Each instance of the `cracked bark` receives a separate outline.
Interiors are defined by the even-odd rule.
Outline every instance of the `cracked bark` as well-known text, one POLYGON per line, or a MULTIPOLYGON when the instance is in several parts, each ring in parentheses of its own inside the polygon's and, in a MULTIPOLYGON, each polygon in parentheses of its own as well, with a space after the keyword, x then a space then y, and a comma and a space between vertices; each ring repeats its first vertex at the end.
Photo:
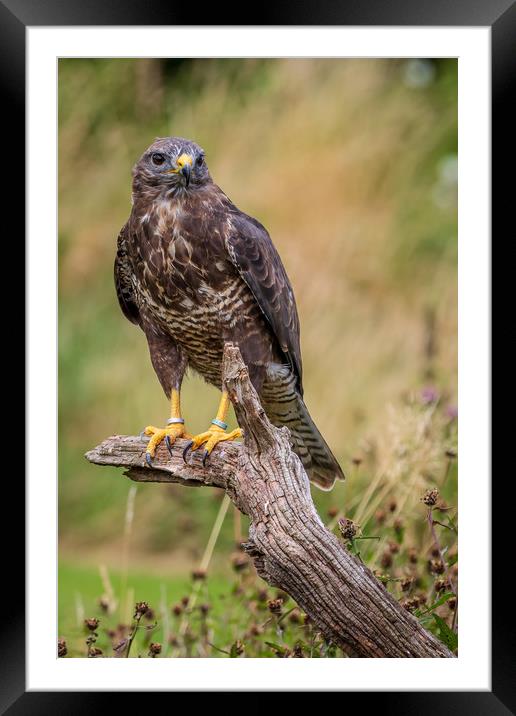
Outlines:
POLYGON ((152 469, 145 465, 145 441, 133 436, 112 436, 85 455, 91 463, 125 468, 127 477, 138 482, 178 483, 189 486, 215 486, 225 490, 239 510, 250 517, 249 539, 243 547, 253 560, 258 573, 266 582, 287 592, 308 615, 326 637, 351 655, 361 657, 454 658, 453 654, 435 637, 422 628, 418 620, 401 606, 363 563, 343 547, 334 535, 325 528, 317 513, 311 497, 308 478, 297 456, 292 452, 287 428, 276 428, 268 421, 237 348, 228 344, 225 349, 223 367, 224 384, 231 398, 240 427, 244 430, 244 444, 221 443, 210 457, 207 469, 202 467, 200 456, 194 452, 188 465, 183 462, 182 453, 186 440, 178 440, 170 456, 164 445, 159 445, 152 469))

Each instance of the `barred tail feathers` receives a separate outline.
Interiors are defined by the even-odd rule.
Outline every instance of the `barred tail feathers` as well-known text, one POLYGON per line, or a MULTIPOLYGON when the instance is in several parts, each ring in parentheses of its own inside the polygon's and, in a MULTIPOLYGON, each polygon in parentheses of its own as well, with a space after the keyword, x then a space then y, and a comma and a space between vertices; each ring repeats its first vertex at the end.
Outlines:
POLYGON ((287 366, 273 365, 268 372, 268 376, 262 388, 261 395, 261 400, 267 415, 273 424, 277 426, 287 426, 290 430, 294 450, 301 460, 310 480, 323 490, 331 490, 337 478, 343 480, 345 476, 336 459, 313 421, 303 400, 296 388, 296 378, 287 366))

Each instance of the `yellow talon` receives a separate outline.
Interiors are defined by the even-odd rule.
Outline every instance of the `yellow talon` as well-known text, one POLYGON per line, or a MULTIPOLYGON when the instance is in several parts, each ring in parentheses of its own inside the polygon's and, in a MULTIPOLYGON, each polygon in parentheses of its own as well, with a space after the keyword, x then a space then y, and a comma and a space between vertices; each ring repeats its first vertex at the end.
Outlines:
POLYGON ((155 455, 157 447, 164 439, 171 455, 172 453, 171 447, 178 437, 191 437, 185 430, 184 425, 184 421, 181 416, 180 401, 180 395, 178 390, 173 389, 171 392, 171 418, 167 427, 162 428, 151 425, 147 426, 144 430, 144 434, 150 436, 150 439, 147 446, 145 456, 147 464, 152 467, 152 459, 155 455))
POLYGON ((159 428, 151 425, 146 427, 143 433, 152 437, 147 444, 146 452, 153 458, 157 447, 168 436, 167 447, 172 445, 177 438, 183 437, 190 438, 191 436, 184 430, 184 424, 173 424, 164 428, 159 428))
POLYGON ((242 437, 242 430, 239 428, 227 433, 219 427, 215 426, 207 431, 192 437, 192 443, 189 448, 193 451, 196 450, 204 444, 205 444, 205 451, 209 454, 218 443, 242 437))
POLYGON ((206 460, 218 443, 232 440, 242 437, 243 433, 240 428, 235 429, 227 434, 226 430, 227 426, 225 421, 229 407, 229 398, 226 392, 223 392, 216 418, 208 430, 193 437, 191 439, 183 452, 183 457, 186 463, 187 454, 190 450, 194 451, 204 445, 203 464, 206 465, 206 460))

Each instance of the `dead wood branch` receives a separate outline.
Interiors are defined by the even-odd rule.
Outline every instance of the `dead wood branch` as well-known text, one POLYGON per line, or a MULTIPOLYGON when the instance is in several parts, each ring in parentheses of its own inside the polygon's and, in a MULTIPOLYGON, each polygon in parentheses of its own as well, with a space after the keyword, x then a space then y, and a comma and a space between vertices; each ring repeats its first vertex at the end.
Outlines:
POLYGON ((350 654, 360 657, 424 657, 453 658, 453 654, 435 637, 422 628, 418 620, 401 606, 363 563, 342 546, 337 538, 324 527, 312 501, 308 479, 300 461, 291 449, 287 427, 278 429, 270 423, 250 382, 247 370, 236 347, 229 345, 225 349, 223 370, 224 382, 232 401, 240 427, 244 430, 244 444, 221 443, 210 457, 208 468, 203 468, 199 454, 190 455, 190 465, 185 465, 182 456, 185 440, 177 441, 171 458, 164 444, 158 448, 152 469, 145 465, 145 442, 138 437, 112 436, 85 455, 91 463, 125 468, 127 477, 139 482, 177 483, 190 486, 213 486, 224 489, 241 512, 249 516, 251 522, 249 536, 245 549, 252 558, 259 575, 272 586, 280 588, 290 595, 318 627, 326 638, 350 654))

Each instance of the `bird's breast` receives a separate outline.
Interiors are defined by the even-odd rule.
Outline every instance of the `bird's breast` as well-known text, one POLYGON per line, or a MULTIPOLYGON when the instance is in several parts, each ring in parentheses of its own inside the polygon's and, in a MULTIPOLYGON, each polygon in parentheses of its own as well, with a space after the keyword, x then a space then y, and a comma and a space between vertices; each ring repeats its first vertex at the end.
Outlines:
POLYGON ((180 235, 176 235, 165 244, 156 246, 147 259, 142 261, 137 272, 137 292, 149 315, 179 342, 188 354, 202 354, 208 361, 213 359, 213 350, 222 351, 223 337, 243 317, 249 297, 249 290, 230 263, 194 246, 192 241, 180 235))
POLYGON ((191 365, 209 381, 215 384, 220 383, 220 370, 224 342, 243 326, 263 320, 250 290, 227 255, 224 244, 219 233, 210 234, 182 226, 175 216, 164 216, 165 209, 161 207, 156 220, 146 219, 140 226, 135 244, 134 263, 135 293, 147 316, 182 347, 191 365))

